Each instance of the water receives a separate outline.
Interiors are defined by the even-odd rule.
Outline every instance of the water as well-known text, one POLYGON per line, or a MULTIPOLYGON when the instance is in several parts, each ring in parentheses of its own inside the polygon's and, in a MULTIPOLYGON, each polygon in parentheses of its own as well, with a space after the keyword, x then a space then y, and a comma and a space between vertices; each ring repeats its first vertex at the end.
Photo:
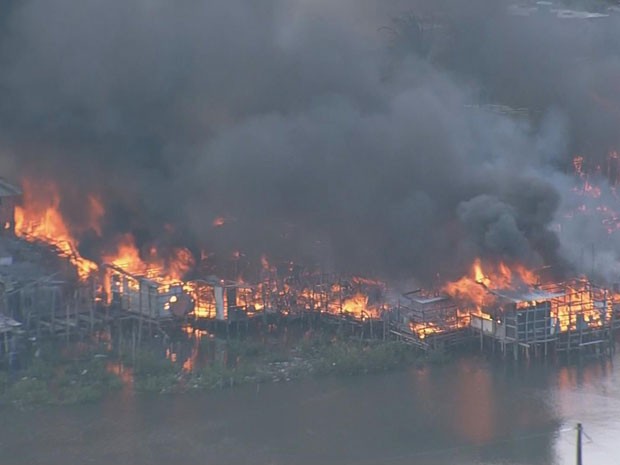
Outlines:
POLYGON ((221 391, 170 396, 152 396, 117 393, 94 405, 41 408, 22 412, 6 408, 0 411, 0 464, 158 464, 185 463, 208 464, 423 464, 575 464, 575 424, 581 420, 590 439, 584 438, 584 463, 603 465, 620 463, 620 370, 615 369, 620 359, 617 355, 611 360, 585 362, 578 366, 537 365, 513 367, 468 357, 449 364, 382 375, 337 379, 326 379, 239 388, 221 391))

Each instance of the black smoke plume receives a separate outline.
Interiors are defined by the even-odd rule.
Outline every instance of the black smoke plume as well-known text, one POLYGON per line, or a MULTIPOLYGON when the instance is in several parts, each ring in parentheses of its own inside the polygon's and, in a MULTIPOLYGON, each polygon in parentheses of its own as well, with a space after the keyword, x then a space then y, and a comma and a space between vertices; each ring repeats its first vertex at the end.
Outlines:
POLYGON ((617 18, 565 21, 551 15, 514 16, 501 1, 420 1, 193 0, 189 1, 13 0, 0 19, 0 153, 7 176, 56 181, 61 192, 63 213, 75 227, 85 221, 88 193, 100 196, 106 208, 102 235, 81 231, 83 253, 95 257, 123 233, 132 232, 140 244, 157 243, 186 246, 225 257, 238 250, 255 263, 263 253, 273 260, 293 260, 330 270, 432 280, 436 275, 455 276, 463 272, 475 256, 523 262, 532 266, 565 265, 559 236, 552 227, 563 198, 561 186, 575 152, 600 160, 617 143, 620 106, 617 18), (514 117, 512 109, 526 109, 528 117, 514 117), (214 219, 222 217, 225 223, 215 228, 214 219))

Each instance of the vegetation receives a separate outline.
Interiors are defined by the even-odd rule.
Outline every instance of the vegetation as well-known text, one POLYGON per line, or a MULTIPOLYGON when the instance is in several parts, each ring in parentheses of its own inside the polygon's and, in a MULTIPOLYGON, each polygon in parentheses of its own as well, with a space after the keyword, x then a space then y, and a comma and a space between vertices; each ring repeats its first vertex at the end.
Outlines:
POLYGON ((178 384, 179 380, 178 367, 172 362, 166 358, 159 356, 152 352, 142 351, 136 358, 133 364, 133 368, 134 390, 144 392, 157 392, 162 393, 173 392, 178 384))
POLYGON ((318 349, 314 367, 317 374, 355 375, 388 371, 414 362, 417 358, 416 353, 407 345, 394 341, 381 342, 355 341, 336 341, 318 349))
POLYGON ((35 357, 26 368, 10 375, 4 372, 0 378, 0 402, 15 404, 21 406, 32 404, 68 404, 98 400, 106 393, 121 386, 120 379, 106 370, 105 360, 98 358, 92 358, 76 360, 59 360, 52 363, 35 357))
POLYGON ((0 402, 22 406, 32 404, 66 404, 98 400, 111 390, 124 386, 134 392, 174 393, 195 390, 221 389, 251 383, 280 382, 310 376, 348 376, 389 371, 425 361, 440 362, 445 360, 444 353, 432 354, 423 358, 410 346, 394 341, 361 340, 320 331, 308 337, 300 338, 297 344, 290 346, 281 343, 248 339, 227 341, 200 341, 201 348, 207 355, 206 362, 189 367, 166 357, 162 351, 142 349, 128 357, 114 358, 112 353, 102 354, 102 350, 82 353, 78 356, 69 356, 56 348, 46 348, 45 357, 33 356, 26 369, 10 374, 0 371, 0 402), (111 368, 123 366, 127 376, 119 377, 119 371, 111 368))

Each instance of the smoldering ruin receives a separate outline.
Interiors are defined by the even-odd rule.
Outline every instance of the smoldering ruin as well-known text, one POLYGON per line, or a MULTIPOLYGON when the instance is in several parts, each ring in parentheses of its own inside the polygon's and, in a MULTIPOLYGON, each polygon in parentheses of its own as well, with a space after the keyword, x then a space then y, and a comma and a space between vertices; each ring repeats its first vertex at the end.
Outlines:
MULTIPOLYGON (((471 326, 470 315, 483 313, 475 298, 460 306, 462 295, 445 292, 479 260, 488 268, 533 269, 539 278, 527 284, 531 289, 584 276, 588 284, 571 286, 563 295, 588 292, 588 302, 574 311, 591 324, 556 324, 563 316, 550 305, 537 313, 547 323, 519 334, 549 343, 546 336, 591 328, 607 332, 585 342, 610 341, 618 276, 617 217, 618 146, 618 13, 611 5, 525 5, 479 0, 466 4, 452 0, 311 2, 296 0, 190 2, 179 6, 168 2, 131 0, 118 6, 95 0, 79 2, 11 1, 0 19, 0 163, 3 175, 22 188, 15 217, 6 228, 32 244, 51 246, 78 269, 70 280, 73 291, 59 291, 70 305, 54 296, 50 316, 42 319, 48 326, 95 326, 111 308, 157 321, 184 303, 178 314, 227 320, 238 313, 243 321, 264 310, 280 315, 308 311, 381 322, 377 334, 424 340, 440 322, 422 317, 426 330, 415 330, 420 321, 403 320, 403 293, 419 292, 414 308, 448 296, 456 316, 443 333, 471 326)), ((495 293, 520 287, 509 281, 498 287, 470 277, 474 285, 495 293)), ((23 326, 23 315, 7 302, 4 311, 23 326)), ((501 324, 494 310, 485 319, 501 324)), ((533 292, 520 289, 519 303, 533 292)))

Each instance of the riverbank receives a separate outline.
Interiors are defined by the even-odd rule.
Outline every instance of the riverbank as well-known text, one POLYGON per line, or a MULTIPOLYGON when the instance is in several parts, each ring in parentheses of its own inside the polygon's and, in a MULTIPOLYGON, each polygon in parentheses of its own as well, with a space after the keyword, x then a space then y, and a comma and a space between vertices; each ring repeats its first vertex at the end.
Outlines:
POLYGON ((92 464, 144 464, 195 463, 225 465, 314 464, 339 465, 381 464, 404 465, 521 464, 552 465, 575 462, 575 424, 580 421, 595 442, 584 441, 584 454, 592 464, 617 464, 618 448, 614 439, 620 429, 620 353, 609 359, 590 359, 580 364, 507 364, 474 354, 457 356, 449 363, 431 364, 371 375, 310 377, 289 382, 268 383, 174 395, 147 394, 127 395, 122 389, 105 396, 103 401, 56 407, 0 408, 9 420, 0 424, 0 448, 4 462, 19 465, 87 463, 92 464))
POLYGON ((197 353, 201 351, 208 354, 207 360, 185 359, 180 361, 172 352, 143 348, 129 355, 115 353, 100 346, 70 350, 57 348, 37 352, 24 364, 25 368, 12 373, 0 372, 0 403, 21 407, 44 404, 69 404, 97 401, 111 391, 123 389, 128 392, 177 393, 228 388, 241 385, 286 382, 302 378, 337 375, 352 376, 396 370, 416 364, 445 361, 446 354, 423 355, 408 345, 396 341, 370 340, 319 333, 300 339, 292 345, 249 339, 236 339, 225 341, 204 338, 192 349, 197 353))

